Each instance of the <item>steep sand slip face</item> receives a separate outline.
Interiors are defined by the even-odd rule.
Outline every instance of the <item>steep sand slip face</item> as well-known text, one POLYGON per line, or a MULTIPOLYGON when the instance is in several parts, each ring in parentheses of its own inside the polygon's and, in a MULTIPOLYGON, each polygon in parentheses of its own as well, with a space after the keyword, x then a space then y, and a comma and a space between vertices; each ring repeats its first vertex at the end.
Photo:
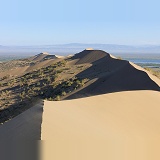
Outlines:
POLYGON ((21 114, 9 121, 0 126, 0 159, 3 160, 39 160, 39 141, 37 141, 41 139, 41 128, 42 118, 43 106, 43 102, 41 102, 36 105, 21 114))
POLYGON ((157 77, 153 75, 148 71, 141 67, 131 62, 130 63, 131 65, 137 69, 142 71, 146 72, 151 79, 158 85, 159 85, 160 88, 160 79, 157 77))
POLYGON ((42 122, 43 102, 41 102, 39 103, 33 107, 24 112, 11 120, 0 126, 0 142, 6 142, 4 141, 11 142, 27 140, 40 140, 41 138, 41 124, 42 122))
MULTIPOLYGON (((131 62, 129 62, 132 66, 138 70, 145 72, 159 87, 160 85, 160 79, 157 77, 153 75, 148 71, 141 67, 131 62)), ((117 58, 110 54, 110 57, 114 59, 118 59, 117 58)))
POLYGON ((57 160, 98 160, 96 159, 105 160, 107 159, 112 160, 159 160, 160 158, 159 152, 160 144, 160 103, 160 93, 156 91, 131 91, 127 92, 114 93, 67 101, 53 102, 45 101, 44 108, 41 137, 44 140, 42 148, 42 156, 44 160, 48 160, 52 159, 57 160))
POLYGON ((89 79, 97 79, 94 83, 88 82, 90 84, 74 94, 68 96, 67 98, 70 99, 81 97, 97 95, 109 93, 119 92, 123 91, 144 90, 151 90, 160 91, 160 88, 158 82, 159 80, 154 76, 144 70, 140 67, 138 68, 129 62, 125 60, 120 60, 114 57, 106 52, 99 50, 85 50, 70 58, 73 60, 77 60, 76 64, 81 64, 88 63, 92 64, 90 67, 85 70, 84 70, 77 75, 77 77, 80 77, 89 79))

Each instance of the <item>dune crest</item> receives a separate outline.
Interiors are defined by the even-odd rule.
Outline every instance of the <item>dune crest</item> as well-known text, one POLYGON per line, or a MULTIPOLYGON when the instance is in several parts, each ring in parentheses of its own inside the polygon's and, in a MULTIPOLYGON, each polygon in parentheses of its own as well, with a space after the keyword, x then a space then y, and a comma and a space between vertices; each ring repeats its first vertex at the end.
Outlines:
POLYGON ((105 57, 110 57, 108 53, 104 51, 100 50, 83 50, 82 52, 75 54, 72 58, 72 60, 77 59, 78 61, 77 60, 76 64, 91 63, 92 63, 99 60, 104 58, 105 57))
POLYGON ((87 48, 84 50, 95 50, 92 48, 87 48))

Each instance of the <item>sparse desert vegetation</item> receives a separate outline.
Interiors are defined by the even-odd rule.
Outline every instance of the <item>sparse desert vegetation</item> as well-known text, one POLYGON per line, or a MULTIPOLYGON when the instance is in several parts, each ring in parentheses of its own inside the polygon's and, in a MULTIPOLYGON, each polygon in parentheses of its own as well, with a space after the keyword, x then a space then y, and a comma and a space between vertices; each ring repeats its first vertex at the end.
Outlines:
POLYGON ((13 60, 1 63, 0 64, 0 72, 5 71, 19 67, 29 66, 32 62, 33 64, 33 62, 26 59, 22 60, 24 59, 20 60, 13 60))
POLYGON ((28 104, 32 103, 36 100, 41 99, 53 100, 57 101, 61 100, 69 94, 74 91, 84 86, 88 79, 77 77, 76 78, 76 74, 80 72, 82 67, 88 67, 85 65, 76 65, 73 67, 67 64, 67 60, 62 60, 60 61, 52 64, 42 68, 33 70, 33 71, 23 74, 22 76, 12 77, 8 75, 3 76, 0 80, 0 112, 1 110, 0 118, 1 122, 10 118, 12 118, 12 116, 15 116, 14 112, 21 112, 29 107, 28 104), (12 115, 7 113, 12 112, 12 115), (8 118, 7 115, 11 115, 8 118))

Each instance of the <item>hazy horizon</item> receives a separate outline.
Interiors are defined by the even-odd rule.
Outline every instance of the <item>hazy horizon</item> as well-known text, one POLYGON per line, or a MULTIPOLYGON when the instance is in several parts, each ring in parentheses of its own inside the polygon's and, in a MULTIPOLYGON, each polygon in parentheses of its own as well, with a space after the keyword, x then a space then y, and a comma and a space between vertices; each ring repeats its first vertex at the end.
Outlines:
POLYGON ((62 55, 75 54, 87 48, 91 48, 101 50, 103 50, 109 53, 114 55, 121 54, 121 55, 123 54, 127 55, 128 54, 134 54, 138 55, 138 54, 142 55, 147 54, 154 55, 160 55, 160 44, 159 46, 151 45, 133 46, 129 45, 125 45, 107 44, 93 44, 75 43, 72 43, 68 44, 50 45, 41 45, 23 46, 0 46, 0 55, 14 55, 29 56, 41 53, 42 52, 47 52, 51 54, 58 54, 62 55))

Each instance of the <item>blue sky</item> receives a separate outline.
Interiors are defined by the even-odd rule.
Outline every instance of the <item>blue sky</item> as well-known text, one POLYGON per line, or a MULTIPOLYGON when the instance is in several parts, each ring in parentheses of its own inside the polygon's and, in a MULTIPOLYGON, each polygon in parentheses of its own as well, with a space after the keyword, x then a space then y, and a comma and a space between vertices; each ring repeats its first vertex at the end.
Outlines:
POLYGON ((21 0, 0 0, 0 45, 50 45, 54 44, 77 43, 89 43, 122 44, 136 45, 147 44, 160 44, 160 1, 156 0, 93 0, 29 0, 25 1, 21 0))

